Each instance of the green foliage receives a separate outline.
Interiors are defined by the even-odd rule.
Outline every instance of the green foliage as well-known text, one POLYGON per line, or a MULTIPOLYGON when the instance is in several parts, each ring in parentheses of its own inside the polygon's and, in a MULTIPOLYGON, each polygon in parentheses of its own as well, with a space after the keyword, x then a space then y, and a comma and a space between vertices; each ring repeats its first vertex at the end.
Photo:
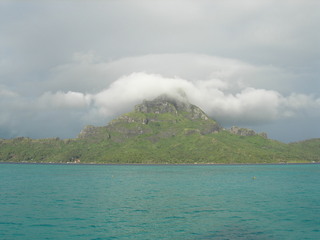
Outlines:
POLYGON ((297 143, 287 144, 268 139, 260 135, 248 136, 240 136, 221 129, 217 122, 211 119, 189 119, 189 112, 169 113, 144 113, 135 111, 124 115, 113 121, 107 126, 97 127, 90 126, 83 130, 77 139, 62 140, 57 138, 36 140, 28 138, 19 138, 7 140, 0 140, 0 161, 4 162, 75 163, 133 163, 166 164, 199 163, 197 164, 232 163, 279 163, 302 162, 320 162, 320 138, 297 143))

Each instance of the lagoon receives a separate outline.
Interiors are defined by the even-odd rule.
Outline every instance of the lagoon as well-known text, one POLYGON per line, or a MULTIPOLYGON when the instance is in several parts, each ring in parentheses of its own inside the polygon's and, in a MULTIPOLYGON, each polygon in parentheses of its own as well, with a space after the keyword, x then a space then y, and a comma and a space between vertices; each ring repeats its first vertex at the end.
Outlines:
POLYGON ((67 165, 33 164, 0 164, 0 239, 152 239, 320 239, 320 164, 293 165, 67 165))

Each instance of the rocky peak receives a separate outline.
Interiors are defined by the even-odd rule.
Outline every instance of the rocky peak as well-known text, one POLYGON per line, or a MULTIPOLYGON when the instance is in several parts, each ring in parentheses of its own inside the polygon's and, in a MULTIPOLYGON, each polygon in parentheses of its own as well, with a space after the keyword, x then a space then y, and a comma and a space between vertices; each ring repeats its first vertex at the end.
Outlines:
POLYGON ((175 98, 165 94, 161 95, 153 100, 149 101, 148 100, 144 100, 142 104, 135 106, 135 112, 150 113, 160 114, 165 113, 172 113, 176 115, 177 115, 182 112, 187 114, 187 116, 191 119, 199 119, 208 120, 208 116, 199 108, 189 103, 187 99, 186 98, 180 99, 175 98))

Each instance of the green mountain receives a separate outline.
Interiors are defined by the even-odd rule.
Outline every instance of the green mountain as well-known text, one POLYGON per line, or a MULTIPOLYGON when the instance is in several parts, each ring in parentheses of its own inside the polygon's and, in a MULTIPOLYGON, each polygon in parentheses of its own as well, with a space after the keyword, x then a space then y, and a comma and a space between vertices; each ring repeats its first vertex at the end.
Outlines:
POLYGON ((135 107, 134 111, 123 115, 103 127, 88 126, 84 128, 76 139, 70 139, 62 140, 58 138, 37 140, 23 137, 6 140, 0 140, 0 162, 28 162, 83 163, 153 163, 162 164, 185 163, 290 163, 320 162, 320 138, 297 143, 287 144, 269 139, 265 133, 259 134, 249 129, 234 127, 228 130, 223 128, 214 120, 210 118, 199 108, 185 101, 172 98, 165 94, 151 101, 145 101, 135 107))

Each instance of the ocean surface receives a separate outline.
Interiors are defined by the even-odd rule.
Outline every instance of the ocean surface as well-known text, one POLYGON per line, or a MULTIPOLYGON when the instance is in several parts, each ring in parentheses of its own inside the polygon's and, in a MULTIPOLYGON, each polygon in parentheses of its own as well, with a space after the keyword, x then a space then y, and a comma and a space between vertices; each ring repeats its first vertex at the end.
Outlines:
POLYGON ((26 239, 30 240, 45 239, 173 239, 284 239, 320 239, 320 165, 184 165, 52 165, 30 164, 0 164, 0 239, 26 239))

